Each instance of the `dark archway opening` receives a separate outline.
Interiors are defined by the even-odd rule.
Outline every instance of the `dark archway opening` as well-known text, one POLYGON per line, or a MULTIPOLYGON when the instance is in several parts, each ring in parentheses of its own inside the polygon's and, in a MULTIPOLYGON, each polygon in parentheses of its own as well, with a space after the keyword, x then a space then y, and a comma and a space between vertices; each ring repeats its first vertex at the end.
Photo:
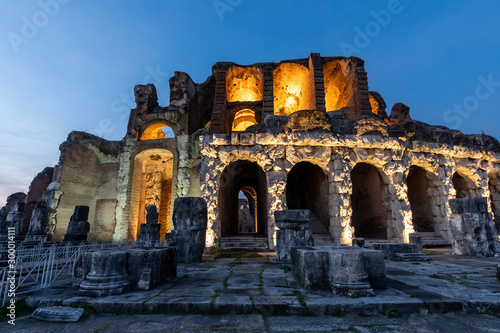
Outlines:
POLYGON ((434 222, 430 197, 428 193, 428 181, 425 170, 423 168, 411 165, 407 179, 408 197, 410 203, 413 219, 412 219, 414 228, 416 232, 434 232, 434 222))
POLYGON ((384 182, 377 168, 367 163, 360 163, 355 166, 351 172, 352 186, 352 191, 351 200, 352 210, 351 224, 355 229, 355 236, 371 239, 387 239, 387 215, 383 208, 383 190, 384 182))
POLYGON ((456 192, 456 198, 464 198, 473 196, 474 185, 473 181, 469 178, 463 176, 457 172, 455 172, 452 178, 453 185, 456 192))
POLYGON ((318 166, 308 162, 300 162, 293 167, 289 173, 287 180, 286 191, 287 203, 288 209, 307 209, 311 211, 310 227, 313 233, 324 234, 328 234, 330 221, 328 200, 329 196, 329 189, 327 176, 322 169, 318 166))
POLYGON ((232 163, 225 168, 221 176, 220 185, 220 209, 221 231, 222 237, 233 236, 244 234, 252 233, 257 236, 267 236, 267 187, 266 176, 263 170, 255 163, 247 161, 238 161, 232 163))

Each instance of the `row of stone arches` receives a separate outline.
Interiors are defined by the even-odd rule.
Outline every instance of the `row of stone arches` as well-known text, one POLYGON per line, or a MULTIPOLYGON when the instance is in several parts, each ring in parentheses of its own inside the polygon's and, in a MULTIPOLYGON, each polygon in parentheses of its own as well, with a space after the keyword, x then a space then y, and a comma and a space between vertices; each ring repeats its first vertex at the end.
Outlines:
MULTIPOLYGON (((267 223, 268 219, 266 174, 256 163, 248 161, 237 161, 228 165, 221 175, 219 203, 220 202, 221 237, 249 233, 262 236, 267 236, 267 223), (243 223, 255 225, 255 228, 240 227, 243 223), (248 194, 250 188, 254 196, 248 194)), ((390 239, 396 237, 391 201, 390 187, 382 172, 376 167, 368 163, 361 162, 355 165, 350 174, 352 189, 350 196, 350 202, 352 210, 350 225, 354 228, 354 236, 370 239, 390 239)), ((312 163, 303 161, 294 165, 287 175, 285 195, 288 209, 308 209, 312 212, 311 225, 313 233, 327 233, 330 227, 330 208, 329 199, 331 195, 329 189, 328 175, 322 168, 312 163)), ((441 185, 436 175, 419 166, 414 165, 409 168, 406 180, 407 194, 412 216, 413 229, 417 232, 441 232, 447 219, 447 214, 444 208, 448 198, 445 193, 440 193, 438 189, 441 185)), ((457 197, 476 196, 479 192, 472 179, 458 171, 453 174, 452 180, 457 197)), ((489 186, 492 211, 497 221, 500 216, 500 177, 490 177, 489 186)))

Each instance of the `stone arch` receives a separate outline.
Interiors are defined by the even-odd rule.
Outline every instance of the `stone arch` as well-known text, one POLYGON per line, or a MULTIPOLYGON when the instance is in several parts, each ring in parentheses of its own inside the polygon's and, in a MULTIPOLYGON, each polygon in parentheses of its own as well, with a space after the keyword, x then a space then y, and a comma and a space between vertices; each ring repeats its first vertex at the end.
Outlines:
POLYGON ((257 219, 258 212, 257 205, 257 194, 256 190, 252 187, 248 186, 243 186, 240 190, 238 194, 238 233, 254 233, 258 230, 257 219))
POLYGON ((267 222, 268 218, 267 201, 267 185, 266 174, 257 163, 246 160, 238 160, 227 165, 220 176, 219 207, 219 217, 221 225, 221 237, 237 235, 241 233, 238 229, 238 194, 243 188, 248 193, 252 192, 250 188, 256 193, 256 226, 255 235, 267 236, 267 222))
POLYGON ((328 233, 330 225, 329 200, 329 185, 327 175, 322 168, 309 162, 303 161, 294 165, 288 174, 286 188, 286 197, 288 209, 309 209, 311 212, 311 228, 314 233, 328 233))
POLYGON ((472 197, 476 196, 477 187, 472 178, 469 177, 466 172, 460 169, 453 174, 452 178, 452 182, 456 193, 454 198, 459 198, 472 197))
POLYGON ((306 66, 295 63, 283 63, 274 69, 273 74, 274 115, 289 115, 296 111, 303 110, 310 110, 315 109, 316 105, 314 83, 314 75, 306 66))
POLYGON ((151 140, 161 139, 168 138, 172 138, 176 135, 173 127, 165 123, 161 122, 157 122, 152 124, 151 124, 141 130, 138 136, 140 141, 151 140))
POLYGON ((91 230, 94 225, 97 192, 100 180, 100 170, 101 164, 98 156, 93 150, 85 146, 78 145, 74 145, 64 152, 64 156, 61 165, 61 176, 60 180, 62 195, 59 203, 57 215, 57 224, 54 233, 54 240, 62 240, 66 232, 71 217, 74 211, 75 206, 80 205, 89 206, 89 213, 88 217, 91 230))
POLYGON ((172 199, 173 153, 165 149, 149 149, 139 153, 134 157, 134 161, 132 175, 132 186, 130 198, 130 208, 128 232, 128 238, 135 240, 138 236, 140 225, 145 222, 146 208, 148 205, 155 204, 159 212, 160 234, 162 238, 170 230, 170 226, 172 199))
POLYGON ((413 226, 416 232, 434 232, 434 222, 433 205, 431 201, 430 185, 428 178, 427 171, 421 167, 414 165, 409 168, 407 179, 408 197, 412 213, 412 217, 413 226))
POLYGON ((493 216, 498 235, 500 235, 500 172, 493 172, 488 175, 488 186, 490 194, 490 199, 491 209, 493 216))
POLYGON ((249 108, 245 108, 240 110, 235 113, 233 118, 231 128, 231 132, 242 132, 244 131, 250 126, 258 124, 258 123, 255 116, 255 111, 249 108))
POLYGON ((381 173, 375 166, 367 163, 357 163, 354 167, 351 172, 352 189, 351 198, 352 213, 351 218, 351 226, 354 227, 354 233, 356 237, 361 237, 371 239, 387 239, 389 225, 387 222, 392 215, 389 206, 389 195, 387 186, 381 173))

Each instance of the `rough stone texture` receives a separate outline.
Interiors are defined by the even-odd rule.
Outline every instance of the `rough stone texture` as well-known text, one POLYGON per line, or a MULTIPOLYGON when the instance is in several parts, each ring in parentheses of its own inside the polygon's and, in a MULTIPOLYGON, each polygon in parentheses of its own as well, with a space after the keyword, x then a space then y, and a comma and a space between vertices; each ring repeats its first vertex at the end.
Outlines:
POLYGON ((90 230, 90 223, 88 222, 89 206, 75 206, 74 212, 69 222, 67 231, 64 238, 64 241, 87 241, 87 236, 90 230))
POLYGON ((158 222, 159 213, 157 211, 156 205, 150 205, 146 207, 146 224, 141 224, 139 236, 134 244, 134 247, 158 247, 160 239, 160 226, 158 222))
POLYGON ((454 199, 450 200, 450 206, 452 213, 450 219, 451 230, 453 234, 453 242, 452 242, 454 253, 460 255, 473 255, 492 256, 500 252, 500 248, 495 226, 491 215, 488 211, 487 199, 483 197, 470 197, 466 198, 454 199))
POLYGON ((48 307, 38 308, 33 312, 31 316, 36 319, 44 321, 57 322, 75 322, 79 320, 85 310, 82 308, 65 307, 59 306, 55 306, 53 307, 48 307))
POLYGON ((150 290, 176 277, 177 267, 177 249, 174 247, 162 247, 164 248, 145 249, 135 248, 127 251, 127 268, 128 280, 130 281, 132 290, 150 290))
POLYGON ((42 197, 43 193, 47 188, 52 181, 54 173, 54 167, 46 167, 39 173, 35 176, 30 185, 28 193, 26 198, 26 202, 25 215, 23 223, 22 234, 26 234, 29 228, 31 217, 32 219, 32 213, 35 207, 37 201, 42 197))
POLYGON ((282 261, 291 261, 290 250, 293 247, 308 246, 314 246, 314 240, 309 225, 311 214, 310 210, 283 210, 281 211, 275 211, 275 217, 277 232, 277 244, 276 246, 277 260, 282 261))
POLYGON ((385 276, 385 266, 382 252, 378 251, 354 247, 322 246, 318 247, 293 247, 291 251, 292 267, 292 273, 299 284, 306 289, 324 289, 331 290, 336 294, 348 296, 374 296, 373 289, 383 289, 386 287, 385 276))
POLYGON ((26 200, 26 194, 21 192, 16 193, 12 194, 7 197, 6 205, 0 209, 0 235, 7 236, 8 232, 7 233, 8 227, 16 227, 16 235, 18 235, 21 230, 22 226, 22 221, 24 217, 25 204, 26 200))
POLYGON ((3 234, 8 234, 7 229, 12 227, 15 228, 15 232, 16 236, 20 235, 24 218, 25 209, 25 205, 24 201, 18 201, 13 204, 11 209, 7 215, 4 222, 2 223, 1 232, 3 234))
POLYGON ((496 274, 497 280, 500 280, 500 265, 497 265, 496 270, 496 274))
POLYGON ((174 206, 173 221, 174 227, 173 231, 165 235, 165 246, 177 246, 177 258, 178 262, 196 262, 200 261, 205 247, 206 239, 207 217, 207 209, 206 202, 202 198, 190 197, 184 197, 175 199, 174 206))
POLYGON ((410 107, 409 107, 402 103, 396 103, 393 107, 390 114, 389 119, 390 123, 401 123, 406 121, 411 120, 410 115, 410 107))
POLYGON ((86 281, 80 291, 81 295, 100 296, 105 296, 109 294, 117 294, 125 292, 127 290, 150 290, 176 277, 177 273, 177 251, 175 247, 164 247, 162 248, 143 248, 100 250, 93 252, 86 252, 76 260, 73 276, 73 288, 77 289, 82 286, 82 282, 86 281), (117 274, 121 275, 118 280, 113 280, 111 275, 117 274), (99 272, 93 273, 95 264, 99 272), (117 262, 111 262, 112 258, 117 258, 117 262), (94 255, 98 252, 103 252, 102 254, 94 255), (128 284, 125 287, 125 280, 128 284), (106 261, 103 266, 104 259, 106 261))
POLYGON ((391 260, 395 258, 397 253, 418 253, 419 251, 418 245, 413 243, 373 243, 369 246, 374 249, 382 251, 385 259, 391 260))
POLYGON ((127 279, 127 252, 120 249, 110 249, 92 252, 88 255, 83 255, 83 265, 84 269, 83 276, 86 276, 80 286, 79 295, 84 296, 98 297, 121 294, 129 290, 129 282, 127 279), (89 266, 87 259, 91 257, 90 264, 90 272, 85 275, 85 267, 89 266))
POLYGON ((47 200, 43 199, 38 200, 33 211, 29 226, 29 229, 25 237, 41 236, 45 236, 49 235, 49 217, 47 205, 47 200))
POLYGON ((421 237, 422 236, 417 233, 410 233, 409 236, 409 242, 417 245, 418 249, 418 251, 422 250, 423 246, 421 237))
POLYGON ((150 112, 154 110, 158 105, 158 99, 157 95, 156 88, 153 84, 148 84, 146 85, 139 85, 135 86, 134 90, 135 100, 137 107, 137 112, 139 113, 150 112))

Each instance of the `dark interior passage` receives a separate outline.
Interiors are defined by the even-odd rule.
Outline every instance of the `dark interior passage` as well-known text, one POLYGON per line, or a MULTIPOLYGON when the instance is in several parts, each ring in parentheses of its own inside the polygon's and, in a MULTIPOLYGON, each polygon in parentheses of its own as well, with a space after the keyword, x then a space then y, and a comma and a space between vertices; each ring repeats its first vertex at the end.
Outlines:
POLYGON ((461 175, 457 172, 455 172, 452 178, 452 180, 454 187, 456 191, 456 198, 464 198, 473 196, 472 192, 473 192, 475 187, 471 179, 467 177, 465 177, 461 175))
POLYGON ((262 236, 267 236, 267 187, 266 176, 263 170, 255 163, 243 160, 231 163, 223 172, 220 179, 220 210, 221 230, 222 236, 232 236, 250 232, 262 236), (242 215, 246 215, 245 220, 249 224, 249 219, 254 218, 254 226, 249 228, 245 222, 243 230, 241 227, 240 218, 244 219, 242 215))
POLYGON ((416 232, 434 232, 433 224, 434 224, 430 197, 428 191, 429 183, 424 169, 416 166, 411 166, 409 172, 407 179, 408 197, 411 208, 413 219, 412 219, 414 228, 416 232))
POLYGON ((369 164, 364 163, 360 163, 355 166, 351 172, 352 186, 351 204, 353 209, 351 220, 351 224, 355 229, 355 236, 371 239, 387 239, 387 215, 383 208, 383 190, 384 182, 377 168, 369 164))
POLYGON ((307 209, 312 212, 311 223, 311 228, 314 233, 328 233, 330 220, 329 215, 329 207, 328 203, 329 193, 328 179, 323 170, 318 166, 308 162, 300 162, 295 165, 289 173, 287 180, 286 193, 288 209, 307 209))

